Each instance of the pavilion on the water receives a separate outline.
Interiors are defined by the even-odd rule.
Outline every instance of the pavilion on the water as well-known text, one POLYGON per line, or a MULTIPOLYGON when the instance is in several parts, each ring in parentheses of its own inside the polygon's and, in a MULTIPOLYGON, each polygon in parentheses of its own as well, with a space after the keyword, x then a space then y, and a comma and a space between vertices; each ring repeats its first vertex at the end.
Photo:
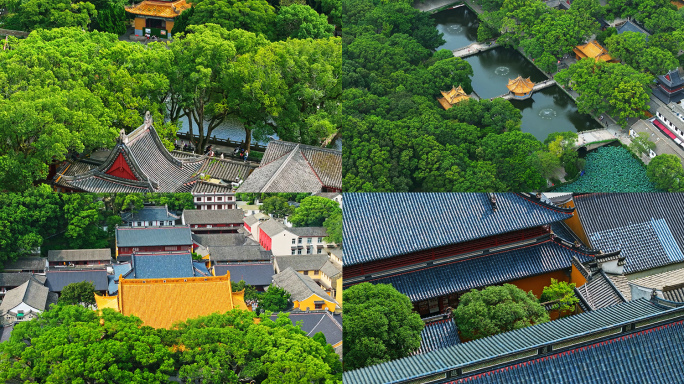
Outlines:
POLYGON ((520 100, 529 98, 532 94, 533 88, 535 83, 531 81, 529 77, 525 79, 520 76, 514 79, 509 79, 507 86, 508 89, 515 99, 519 99, 520 100))

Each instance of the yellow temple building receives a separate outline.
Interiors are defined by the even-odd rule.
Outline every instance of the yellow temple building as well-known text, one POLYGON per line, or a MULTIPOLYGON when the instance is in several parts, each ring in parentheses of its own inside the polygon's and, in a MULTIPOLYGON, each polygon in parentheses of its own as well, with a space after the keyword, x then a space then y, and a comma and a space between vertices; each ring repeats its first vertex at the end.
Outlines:
POLYGON ((95 299, 99 309, 106 308, 112 308, 125 315, 133 315, 142 319, 144 325, 156 328, 168 328, 176 322, 207 315, 214 313, 224 313, 235 308, 249 310, 244 300, 244 291, 232 292, 230 277, 229 273, 223 276, 176 278, 156 279, 130 279, 120 278, 118 296, 111 296, 107 297, 96 295, 95 299))
POLYGON ((447 92, 441 91, 443 97, 438 99, 439 102, 445 110, 447 110, 456 104, 462 101, 467 100, 470 98, 465 92, 459 84, 459 87, 452 87, 452 90, 447 92))
POLYGON ((134 25, 135 35, 142 36, 148 35, 166 39, 171 38, 171 30, 173 29, 175 18, 179 16, 184 10, 191 8, 191 4, 185 0, 168 1, 158 0, 146 0, 125 8, 128 13, 135 15, 134 25))
POLYGON ((515 99, 520 99, 520 100, 529 98, 532 94, 533 86, 534 88, 535 83, 531 81, 529 77, 525 79, 520 76, 514 79, 509 79, 507 86, 508 89, 515 99))
POLYGON ((578 60, 589 57, 598 60, 609 62, 617 62, 618 60, 614 59, 610 56, 605 48, 601 46, 598 42, 594 40, 586 44, 576 46, 573 50, 576 55, 576 59, 578 60))

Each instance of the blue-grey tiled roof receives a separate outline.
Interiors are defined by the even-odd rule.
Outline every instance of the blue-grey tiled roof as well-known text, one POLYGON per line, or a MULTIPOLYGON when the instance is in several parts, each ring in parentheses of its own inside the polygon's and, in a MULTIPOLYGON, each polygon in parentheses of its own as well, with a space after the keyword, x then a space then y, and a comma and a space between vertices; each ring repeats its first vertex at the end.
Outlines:
POLYGON ((167 206, 145 206, 136 213, 126 212, 122 213, 121 216, 123 222, 140 221, 177 221, 180 217, 168 211, 167 206))
POLYGON ((227 271, 230 271, 230 277, 232 282, 238 282, 243 279, 247 284, 257 286, 268 286, 272 281, 272 277, 274 273, 274 268, 272 263, 233 263, 231 264, 223 264, 214 266, 214 271, 216 276, 221 276, 225 275, 227 271))
POLYGON ((460 340, 458 334, 458 329, 453 319, 444 319, 426 323, 421 335, 421 347, 415 354, 422 354, 433 350, 447 347, 459 344, 460 340))
POLYGON ((633 32, 640 33, 646 35, 646 39, 648 39, 648 32, 647 32, 643 29, 631 21, 627 21, 618 28, 617 29, 617 34, 621 34, 625 32, 633 32))
POLYGON ((211 274, 208 270, 205 263, 203 262, 201 262, 193 261, 193 265, 196 270, 200 273, 206 276, 211 276, 211 274))
MULTIPOLYGON (((441 349, 343 373, 346 382, 360 384, 379 384, 403 382, 408 379, 450 371, 525 350, 535 350, 541 346, 552 344, 554 345, 611 327, 634 322, 639 319, 666 315, 666 311, 682 314, 682 308, 666 309, 644 299, 638 300, 575 315, 549 322, 499 334, 441 349)), ((625 355, 618 355, 609 367, 618 364, 625 355)), ((619 372, 621 364, 614 369, 619 372)), ((551 383, 560 382, 551 380, 546 382, 551 383)), ((539 383, 544 381, 531 381, 531 383, 539 383)))
POLYGON ((607 276, 603 270, 594 274, 587 283, 575 289, 575 292, 580 300, 580 305, 584 311, 593 310, 605 307, 618 304, 626 301, 623 295, 607 276))
POLYGON ((581 384, 610 383, 684 383, 684 371, 680 368, 684 357, 684 323, 680 321, 655 328, 588 345, 588 346, 531 360, 525 364, 518 364, 450 382, 449 384, 465 383, 476 384, 574 383, 581 384))
POLYGON ((551 240, 547 240, 540 243, 500 252, 432 266, 413 271, 367 281, 377 284, 392 284, 397 290, 406 295, 414 302, 427 299, 511 281, 548 272, 570 268, 572 256, 576 256, 582 263, 594 258, 551 240))
POLYGON ((533 198, 526 198, 519 194, 507 193, 496 194, 497 211, 493 211, 488 194, 480 193, 352 193, 345 195, 345 206, 343 231, 344 245, 344 265, 351 265, 369 262, 418 251, 548 224, 569 218, 571 214, 566 210, 542 203, 533 198))
POLYGON ((128 276, 131 278, 143 279, 146 278, 172 278, 191 277, 195 276, 191 253, 177 253, 175 254, 133 254, 132 261, 133 273, 128 276))
POLYGON ((116 241, 118 247, 158 246, 191 245, 193 242, 190 228, 187 226, 178 226, 174 227, 118 227, 116 230, 116 241))
POLYGON ((45 285, 51 292, 61 292, 66 285, 85 281, 89 281, 93 283, 96 291, 103 291, 108 290, 107 270, 102 270, 70 270, 50 271, 46 272, 46 281, 45 285))
POLYGON ((130 277, 126 275, 132 270, 130 263, 125 263, 121 264, 114 264, 112 265, 114 272, 112 275, 108 275, 108 293, 111 295, 115 295, 118 291, 118 281, 120 276, 123 274, 124 278, 130 277))
POLYGON ((684 206, 684 194, 668 193, 616 194, 594 194, 575 197, 575 203, 581 223, 594 248, 607 252, 621 249, 621 256, 626 257, 624 269, 627 274, 684 261, 684 217, 678 207, 684 206))
MULTIPOLYGON (((289 319, 294 324, 300 323, 301 328, 309 337, 313 337, 316 333, 321 332, 325 335, 327 344, 334 345, 340 343, 342 340, 342 326, 330 312, 324 311, 316 311, 306 312, 294 311, 289 313, 289 319)), ((269 317, 274 321, 277 319, 278 313, 274 313, 269 317)))

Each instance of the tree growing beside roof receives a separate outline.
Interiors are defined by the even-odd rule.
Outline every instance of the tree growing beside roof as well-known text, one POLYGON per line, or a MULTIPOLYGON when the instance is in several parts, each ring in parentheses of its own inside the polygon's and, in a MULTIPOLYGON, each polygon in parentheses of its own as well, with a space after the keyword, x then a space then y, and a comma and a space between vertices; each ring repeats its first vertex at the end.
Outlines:
POLYGON ((272 196, 265 199, 260 209, 262 213, 270 215, 275 218, 283 218, 290 215, 295 209, 287 203, 289 202, 284 198, 280 196, 272 196))
POLYGON ((554 305, 553 309, 557 310, 561 313, 574 310, 579 302, 579 299, 575 296, 574 291, 576 284, 557 280, 552 278, 549 286, 543 288, 543 292, 540 299, 542 303, 547 302, 558 301, 558 305, 554 305))
POLYGON ((413 306, 409 298, 395 289, 391 284, 378 284, 362 283, 346 289, 343 294, 343 299, 345 306, 345 318, 343 344, 345 363, 345 370, 351 370, 385 362, 408 356, 420 348, 421 336, 424 324, 419 315, 413 312, 413 306))
POLYGON ((491 286, 478 291, 474 289, 462 296, 458 306, 454 311, 454 317, 460 331, 461 336, 468 339, 477 339, 537 324, 548 322, 550 319, 549 315, 531 291, 527 293, 511 284, 505 284, 501 286, 491 286))
POLYGON ((58 303, 68 305, 82 305, 87 308, 96 304, 94 295, 95 287, 93 283, 89 281, 83 281, 81 282, 69 284, 62 289, 58 303))
POLYGON ((680 158, 674 155, 666 154, 655 156, 647 166, 647 175, 649 179, 658 189, 669 192, 684 192, 684 170, 682 166, 680 158))
POLYGON ((300 205, 289 218, 289 221, 296 227, 305 227, 310 226, 319 227, 323 225, 326 219, 327 219, 334 214, 342 211, 338 203, 332 200, 318 196, 311 196, 302 200, 300 205))
POLYGON ((257 311, 257 313, 263 313, 267 311, 274 312, 278 312, 285 311, 290 305, 290 293, 272 284, 270 284, 267 290, 260 296, 257 311))

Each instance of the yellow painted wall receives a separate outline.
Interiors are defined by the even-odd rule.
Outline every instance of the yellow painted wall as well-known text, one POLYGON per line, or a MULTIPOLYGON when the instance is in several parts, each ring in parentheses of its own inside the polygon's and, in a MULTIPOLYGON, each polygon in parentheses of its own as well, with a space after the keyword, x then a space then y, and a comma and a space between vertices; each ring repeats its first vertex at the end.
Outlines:
POLYGON ((174 25, 174 21, 166 21, 166 30, 170 32, 172 30, 174 25))
POLYGON ((571 278, 570 283, 575 283, 578 288, 586 283, 586 279, 585 278, 577 268, 573 265, 572 264, 571 271, 571 278))
POLYGON ((335 298, 338 303, 342 306, 342 302, 343 284, 343 279, 341 278, 340 277, 337 281, 336 288, 335 286, 336 296, 335 298))
MULTIPOLYGON (((564 221, 573 232, 578 236, 585 246, 589 246, 588 238, 583 228, 579 219, 579 214, 577 210, 575 210, 572 217, 568 219, 564 220, 564 221)), ((574 208, 575 206, 574 201, 572 200, 562 205, 562 207, 567 208, 574 208)))
POLYGON ((136 17, 134 21, 134 25, 135 29, 144 30, 146 23, 146 19, 141 17, 136 17))
POLYGON ((323 308, 327 308, 331 312, 335 311, 337 305, 333 302, 329 301, 325 298, 320 297, 313 294, 312 296, 302 301, 293 301, 294 308, 299 308, 302 310, 307 310, 307 306, 311 310, 315 310, 315 305, 314 301, 324 301, 323 308))
POLYGON ((569 278, 564 271, 554 271, 545 274, 512 281, 510 283, 527 292, 532 291, 537 298, 540 298, 544 287, 551 285, 551 279, 553 278, 559 281, 569 282, 569 278))

